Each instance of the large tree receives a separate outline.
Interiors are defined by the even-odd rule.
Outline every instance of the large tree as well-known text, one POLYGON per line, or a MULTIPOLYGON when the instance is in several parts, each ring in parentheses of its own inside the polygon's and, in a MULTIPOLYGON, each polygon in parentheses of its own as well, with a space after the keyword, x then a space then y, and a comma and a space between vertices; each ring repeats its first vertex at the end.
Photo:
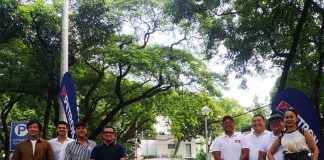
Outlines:
MULTIPOLYGON (((129 113, 129 117, 135 113, 128 111, 133 109, 141 113, 151 102, 143 103, 161 92, 181 86, 191 85, 193 89, 198 91, 208 89, 212 93, 219 94, 217 87, 223 85, 224 76, 209 72, 203 62, 194 56, 190 52, 173 48, 180 41, 176 40, 171 46, 147 45, 151 31, 143 33, 144 40, 143 44, 137 36, 120 34, 122 15, 127 12, 127 7, 120 7, 115 3, 104 1, 81 1, 73 6, 71 13, 69 58, 70 71, 75 79, 81 120, 88 122, 92 122, 90 138, 96 138, 103 126, 110 123, 122 124, 119 119, 122 113, 129 113)), ((52 124, 58 121, 58 107, 57 98, 59 79, 60 23, 61 3, 56 1, 51 4, 47 4, 43 1, 27 2, 21 3, 14 1, 4 1, 7 3, 1 3, 1 13, 3 21, 1 21, 0 66, 0 82, 1 104, 5 104, 1 109, 3 117, 1 123, 7 126, 12 119, 28 120, 38 115, 38 119, 44 122, 43 137, 47 138, 48 128, 53 128, 52 124), (26 111, 33 110, 22 117, 18 117, 22 110, 26 111)), ((141 123, 141 119, 148 122, 144 128, 148 129, 152 121, 151 116, 149 121, 140 117, 136 120, 130 121, 129 132, 122 135, 125 141, 135 135, 130 134, 134 129, 134 122, 141 123)), ((3 142, 8 142, 8 127, 5 127, 6 132, 2 132, 0 137, 3 142)), ((130 6, 147 5, 145 2, 137 4, 133 0, 130 6)), ((161 27, 163 23, 151 21, 161 27)), ((153 6, 147 6, 152 8, 159 3, 155 2, 153 6)), ((158 21, 163 19, 152 16, 158 21)))
MULTIPOLYGON (((83 57, 79 60, 81 68, 75 68, 76 78, 86 78, 87 82, 82 84, 78 85, 81 91, 86 93, 78 92, 83 94, 80 102, 80 111, 85 116, 84 121, 89 121, 97 106, 96 103, 101 99, 105 101, 107 107, 105 116, 100 123, 90 136, 92 139, 99 134, 102 127, 111 121, 117 113, 127 106, 143 99, 149 98, 160 92, 166 91, 174 87, 178 87, 182 85, 195 85, 201 89, 208 89, 212 92, 217 92, 214 88, 215 84, 222 84, 223 76, 207 72, 206 68, 203 63, 189 53, 179 50, 172 50, 168 47, 157 46, 147 47, 143 49, 134 44, 124 45, 124 49, 114 43, 107 46, 99 47, 82 53, 83 57), (84 74, 79 74, 81 70, 84 74)), ((121 38, 120 44, 124 43, 121 38)))
POLYGON ((73 18, 72 29, 77 39, 73 41, 75 58, 78 64, 72 67, 72 74, 83 83, 77 85, 80 91, 80 112, 85 122, 91 121, 92 114, 96 111, 98 102, 105 103, 106 109, 100 122, 90 135, 90 138, 95 138, 100 132, 103 126, 112 121, 117 114, 126 107, 134 103, 151 97, 161 92, 183 85, 195 85, 200 89, 208 89, 213 93, 218 92, 215 86, 222 85, 223 77, 217 74, 207 72, 206 66, 198 59, 193 56, 188 52, 173 48, 177 41, 169 46, 148 45, 150 37, 156 31, 163 31, 164 19, 160 9, 161 4, 156 1, 132 1, 126 2, 116 1, 109 3, 102 1, 98 2, 88 1, 81 4, 73 18), (120 28, 122 22, 126 25, 125 23, 130 23, 134 30, 138 30, 138 25, 141 24, 146 28, 143 32, 138 31, 135 36, 123 35, 120 28), (89 14, 89 10, 100 10, 89 14), (143 42, 140 37, 142 32, 143 42), (121 18, 116 19, 117 15, 121 18))
MULTIPOLYGON (((321 126, 323 126, 324 119, 322 110, 323 106, 321 102, 323 87, 323 50, 323 2, 311 0, 299 1, 288 1, 248 0, 229 1, 211 0, 204 1, 186 0, 168 0, 165 8, 165 12, 173 16, 173 22, 177 24, 186 23, 197 27, 201 34, 206 39, 205 48, 205 52, 206 58, 217 57, 224 58, 228 65, 226 69, 228 73, 235 71, 238 77, 242 77, 246 74, 256 74, 264 75, 269 67, 266 62, 271 62, 270 67, 279 67, 282 71, 277 91, 278 92, 282 91, 286 86, 288 77, 294 77, 294 81, 302 81, 308 88, 300 88, 311 97, 314 102, 318 117, 322 117, 321 126), (223 44, 227 49, 227 53, 223 55, 218 54, 218 47, 223 44), (288 72, 292 70, 299 70, 304 76, 294 76, 288 72), (303 70, 297 69, 302 67, 303 70)), ((289 87, 298 87, 294 86, 290 83, 289 87)))

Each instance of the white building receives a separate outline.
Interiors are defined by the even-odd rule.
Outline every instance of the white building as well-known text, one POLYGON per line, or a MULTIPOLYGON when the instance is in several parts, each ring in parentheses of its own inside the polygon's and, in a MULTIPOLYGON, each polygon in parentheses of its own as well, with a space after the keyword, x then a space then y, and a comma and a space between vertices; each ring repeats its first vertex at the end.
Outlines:
MULTIPOLYGON (((175 148, 176 146, 174 137, 171 135, 157 135, 156 139, 154 140, 141 140, 140 153, 142 155, 138 155, 142 157, 149 156, 147 155, 158 157, 170 157, 174 154, 175 148)), ((192 141, 184 141, 180 142, 180 144, 176 157, 181 158, 196 158, 196 143, 195 139, 190 140, 192 141)))

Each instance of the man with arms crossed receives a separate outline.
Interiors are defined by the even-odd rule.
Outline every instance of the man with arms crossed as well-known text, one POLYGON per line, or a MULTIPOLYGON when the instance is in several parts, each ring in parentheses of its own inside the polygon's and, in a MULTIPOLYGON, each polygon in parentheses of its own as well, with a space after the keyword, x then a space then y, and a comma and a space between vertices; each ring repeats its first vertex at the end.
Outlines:
POLYGON ((102 144, 96 146, 92 151, 90 159, 93 160, 125 160, 126 155, 124 150, 123 146, 116 142, 115 139, 115 129, 111 126, 105 126, 102 132, 103 141, 102 144))
POLYGON ((73 142, 74 140, 70 138, 67 137, 67 134, 69 130, 68 123, 64 121, 59 121, 56 127, 56 130, 58 137, 53 139, 49 140, 49 142, 51 145, 55 156, 55 160, 64 160, 65 153, 65 149, 68 143, 73 142))
POLYGON ((64 160, 88 160, 90 159, 90 155, 93 149, 96 145, 96 142, 87 139, 87 133, 86 124, 81 122, 79 122, 76 126, 76 135, 77 139, 75 141, 68 144, 67 145, 65 151, 65 156, 64 160))
POLYGON ((271 133, 265 129, 265 119, 262 115, 258 114, 257 114, 252 117, 252 125, 253 131, 247 135, 246 136, 245 138, 248 143, 249 151, 249 160, 258 160, 258 158, 259 150, 262 138, 271 133))
POLYGON ((248 147, 246 143, 242 134, 235 132, 234 131, 234 119, 230 116, 224 116, 222 120, 222 127, 225 133, 224 135, 218 137, 213 141, 212 146, 212 153, 214 156, 215 160, 246 160, 248 156, 248 147))
MULTIPOLYGON (((283 120, 283 116, 278 113, 274 113, 276 114, 271 115, 270 119, 269 117, 270 128, 272 131, 271 133, 264 137, 261 141, 259 152, 259 160, 264 160, 269 159, 265 157, 275 139, 279 135, 283 132, 285 127, 284 124, 283 120)), ((283 154, 283 150, 281 146, 278 149, 278 150, 274 156, 275 159, 278 160, 283 160, 284 155, 283 154)))
POLYGON ((27 124, 27 129, 29 134, 29 138, 28 139, 23 141, 18 144, 16 149, 13 154, 12 160, 54 160, 54 155, 50 144, 45 140, 41 139, 39 135, 42 128, 41 124, 37 121, 30 120, 27 124))

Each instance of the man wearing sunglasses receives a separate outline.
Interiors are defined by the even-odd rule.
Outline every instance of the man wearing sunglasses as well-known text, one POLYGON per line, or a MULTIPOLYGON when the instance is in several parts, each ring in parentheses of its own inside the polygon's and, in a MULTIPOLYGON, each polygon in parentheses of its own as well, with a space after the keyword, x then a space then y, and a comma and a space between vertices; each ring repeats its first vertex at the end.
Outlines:
POLYGON ((115 141, 115 129, 111 126, 105 126, 103 130, 102 131, 103 142, 94 148, 91 154, 90 160, 125 160, 126 158, 125 150, 124 150, 123 146, 115 141))

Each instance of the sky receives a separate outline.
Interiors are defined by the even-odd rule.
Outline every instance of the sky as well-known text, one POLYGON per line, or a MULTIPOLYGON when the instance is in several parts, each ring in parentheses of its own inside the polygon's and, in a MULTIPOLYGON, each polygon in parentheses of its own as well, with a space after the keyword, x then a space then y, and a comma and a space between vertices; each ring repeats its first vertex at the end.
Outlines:
MULTIPOLYGON (((254 97, 257 96, 259 101, 262 105, 266 105, 271 103, 270 100, 270 93, 275 84, 276 80, 279 76, 281 72, 275 69, 274 69, 267 71, 267 75, 262 76, 258 75, 252 76, 246 76, 247 82, 247 87, 248 88, 244 89, 239 88, 241 81, 240 79, 236 79, 234 74, 232 74, 228 75, 229 82, 228 85, 229 89, 227 90, 222 90, 223 96, 229 98, 236 100, 244 107, 249 107, 253 106, 254 102, 253 101, 254 97)), ((212 71, 220 73, 224 73, 225 69, 225 65, 216 63, 217 61, 221 61, 216 58, 213 59, 209 61, 204 61, 207 65, 209 70, 212 71)), ((226 49, 224 46, 220 46, 219 51, 220 54, 226 54, 226 49)))
POLYGON ((226 97, 234 99, 238 101, 242 106, 247 107, 253 106, 253 99, 256 95, 257 96, 260 103, 264 105, 272 103, 270 101, 270 93, 275 83, 276 79, 277 78, 271 77, 264 77, 266 78, 260 77, 248 77, 247 80, 247 84, 248 88, 243 90, 238 88, 239 84, 240 84, 240 80, 235 79, 233 75, 230 75, 229 80, 229 85, 230 89, 225 91, 223 91, 224 97, 226 97))

